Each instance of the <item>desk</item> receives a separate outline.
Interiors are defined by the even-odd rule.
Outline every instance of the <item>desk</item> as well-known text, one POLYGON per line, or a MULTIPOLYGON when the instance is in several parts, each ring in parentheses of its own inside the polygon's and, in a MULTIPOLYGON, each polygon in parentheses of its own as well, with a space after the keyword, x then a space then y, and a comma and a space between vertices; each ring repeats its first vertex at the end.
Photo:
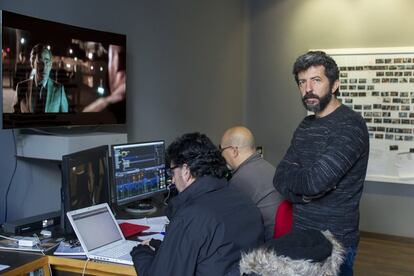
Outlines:
POLYGON ((0 250, 0 263, 4 265, 9 265, 10 267, 0 272, 4 276, 9 276, 24 275, 28 273, 42 268, 44 272, 43 276, 50 276, 48 264, 48 257, 43 255, 20 251, 0 250))
MULTIPOLYGON (((89 261, 86 268, 85 274, 90 275, 128 275, 135 276, 137 275, 133 266, 117 264, 107 262, 103 262, 89 261)), ((52 270, 53 271, 66 272, 77 273, 82 274, 83 269, 85 265, 86 260, 82 260, 70 258, 61 257, 53 256, 48 256, 48 262, 52 270)), ((59 275, 63 275, 60 272, 59 275)), ((55 273, 52 274, 55 275, 55 273)))
MULTIPOLYGON (((27 252, 5 251, 0 249, 0 263, 11 266, 7 269, 0 272, 1 275, 6 276, 10 276, 25 275, 30 272, 42 269, 44 276, 51 276, 49 268, 53 271, 53 275, 65 275, 65 272, 71 273, 82 274, 86 260, 82 260, 70 258, 43 255, 27 252)), ((106 262, 89 261, 87 264, 85 274, 88 275, 120 275, 128 275, 135 276, 137 275, 133 266, 117 264, 106 262)))

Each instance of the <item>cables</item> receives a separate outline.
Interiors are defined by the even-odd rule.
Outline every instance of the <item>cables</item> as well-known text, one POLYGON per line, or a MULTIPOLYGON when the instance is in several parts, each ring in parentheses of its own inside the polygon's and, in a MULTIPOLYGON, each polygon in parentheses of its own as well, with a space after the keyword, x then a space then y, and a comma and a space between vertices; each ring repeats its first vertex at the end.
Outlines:
POLYGON ((85 262, 82 273, 82 276, 86 275, 85 274, 86 269, 87 265, 90 260, 88 257, 87 260, 85 262))
POLYGON ((50 276, 53 276, 51 266, 49 262, 48 263, 48 267, 50 276))
POLYGON ((167 186, 168 193, 163 202, 163 203, 166 207, 168 204, 168 202, 167 202, 171 194, 171 186, 175 185, 171 183, 167 186))
MULTIPOLYGON (((15 243, 18 248, 33 248, 33 249, 37 248, 39 252, 40 252, 44 255, 46 255, 44 251, 44 248, 41 247, 41 242, 39 238, 36 234, 33 234, 33 237, 19 236, 10 237, 8 236, 0 235, 0 237, 5 239, 10 240, 14 243, 15 243)), ((10 247, 10 249, 14 249, 14 247, 10 247)))
POLYGON ((35 238, 37 242, 35 245, 40 251, 43 255, 47 255, 44 253, 44 250, 41 246, 40 248, 41 243, 40 239, 36 233, 34 233, 33 236, 35 238))
POLYGON ((14 134, 14 129, 12 129, 13 140, 14 144, 14 150, 15 162, 13 172, 8 185, 5 195, 5 208, 4 223, 8 222, 7 221, 8 215, 8 195, 14 178, 17 168, 17 150, 15 132, 14 134))
POLYGON ((6 236, 2 235, 0 235, 0 237, 6 239, 18 242, 18 239, 6 236))

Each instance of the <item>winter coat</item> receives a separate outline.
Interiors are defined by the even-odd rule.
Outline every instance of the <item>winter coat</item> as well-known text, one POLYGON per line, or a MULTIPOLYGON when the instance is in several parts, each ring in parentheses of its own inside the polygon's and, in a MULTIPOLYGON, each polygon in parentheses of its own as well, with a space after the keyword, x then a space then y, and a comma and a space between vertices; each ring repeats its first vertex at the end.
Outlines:
POLYGON ((254 275, 269 276, 333 276, 338 275, 340 267, 344 258, 344 249, 329 231, 319 232, 323 234, 322 238, 327 240, 325 242, 318 240, 317 244, 308 240, 304 243, 296 243, 298 239, 295 237, 295 233, 286 235, 279 239, 287 238, 278 251, 277 239, 272 245, 256 249, 246 254, 243 254, 240 264, 240 274, 252 276, 254 275), (331 245, 323 244, 327 242, 331 245), (292 245, 288 246, 290 241, 292 245), (283 250, 283 253, 278 252, 283 250))

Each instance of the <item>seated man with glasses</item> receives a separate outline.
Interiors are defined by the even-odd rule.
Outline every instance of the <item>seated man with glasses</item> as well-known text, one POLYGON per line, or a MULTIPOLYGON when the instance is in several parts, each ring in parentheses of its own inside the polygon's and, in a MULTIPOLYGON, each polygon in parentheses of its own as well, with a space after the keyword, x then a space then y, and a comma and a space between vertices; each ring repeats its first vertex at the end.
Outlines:
POLYGON ((251 198, 260 210, 263 218, 265 229, 265 240, 267 241, 273 238, 275 222, 275 214, 276 210, 283 198, 276 190, 273 185, 273 177, 275 173, 275 167, 265 160, 256 151, 254 137, 250 130, 242 126, 237 126, 226 130, 221 140, 220 148, 222 155, 226 161, 228 166, 232 171, 232 176, 228 183, 235 187, 251 198))
POLYGON ((207 136, 199 133, 190 133, 182 136, 173 142, 167 149, 167 162, 169 162, 172 175, 172 180, 180 194, 171 200, 166 210, 166 214, 170 221, 164 239, 161 243, 151 240, 135 247, 131 253, 137 274, 141 276, 152 275, 164 276, 169 275, 227 275, 238 269, 238 264, 242 252, 246 252, 264 243, 263 228, 260 212, 251 200, 233 187, 229 186, 225 178, 227 171, 225 161, 218 150, 207 136))

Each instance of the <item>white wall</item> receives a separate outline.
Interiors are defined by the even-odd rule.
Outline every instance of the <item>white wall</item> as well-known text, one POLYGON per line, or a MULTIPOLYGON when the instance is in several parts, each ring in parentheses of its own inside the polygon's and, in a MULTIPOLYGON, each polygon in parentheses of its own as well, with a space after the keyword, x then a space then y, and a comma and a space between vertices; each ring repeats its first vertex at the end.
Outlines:
MULTIPOLYGON (((401 47, 414 45, 412 12, 414 8, 414 1, 406 0, 385 0, 381 1, 369 0, 251 0, 248 1, 249 23, 248 43, 249 47, 248 57, 247 114, 247 124, 255 132, 258 142, 265 147, 265 158, 276 164, 280 161, 289 145, 292 134, 299 122, 306 114, 302 106, 297 88, 291 73, 293 63, 298 56, 310 49, 349 48, 384 47, 401 47)), ((411 212, 414 206, 414 185, 402 185, 394 183, 385 183, 367 182, 361 203, 361 218, 360 229, 368 231, 414 237, 414 220, 411 212)))

